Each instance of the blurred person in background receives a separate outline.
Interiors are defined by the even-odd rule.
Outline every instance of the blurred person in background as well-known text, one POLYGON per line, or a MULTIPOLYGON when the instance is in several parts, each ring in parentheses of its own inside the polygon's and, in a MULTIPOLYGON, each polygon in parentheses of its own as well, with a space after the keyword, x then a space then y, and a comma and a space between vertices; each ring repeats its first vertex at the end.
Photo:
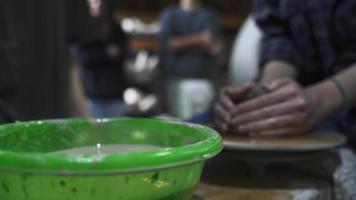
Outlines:
POLYGON ((73 47, 72 52, 79 66, 84 87, 87 98, 87 102, 93 117, 101 118, 106 117, 119 117, 124 115, 124 105, 122 97, 126 84, 123 67, 124 66, 128 51, 128 46, 127 37, 121 28, 121 27, 113 18, 114 11, 116 8, 116 0, 88 0, 91 15, 94 19, 96 28, 92 30, 98 34, 97 40, 91 41, 84 45, 73 47))
POLYGON ((75 68, 70 67, 68 56, 69 50, 69 44, 75 42, 79 44, 84 43, 92 37, 87 33, 90 28, 90 20, 87 5, 84 0, 55 0, 51 1, 39 0, 30 0, 28 1, 16 0, 10 1, 0 1, 0 123, 13 122, 19 120, 32 120, 54 118, 63 118, 72 116, 75 114, 81 116, 88 116, 88 111, 82 103, 82 98, 80 95, 79 78, 75 68))
MULTIPOLYGON (((264 33, 261 62, 262 72, 258 81, 245 83, 235 86, 224 87, 221 91, 219 101, 215 106, 216 120, 219 127, 223 132, 237 132, 255 137, 268 137, 300 135, 314 129, 336 130, 347 135, 352 146, 356 146, 356 43, 355 26, 356 11, 356 1, 349 0, 341 1, 325 1, 321 2, 302 0, 289 0, 285 1, 267 0, 255 0, 254 7, 254 13, 257 23, 264 33)), ((340 186, 346 199, 352 199, 356 198, 356 192, 352 188, 356 188, 356 155, 346 147, 339 152, 342 161, 342 165, 335 174, 336 186, 340 186)))
MULTIPOLYGON (((218 65, 218 58, 221 58, 222 48, 222 44, 219 21, 215 11, 204 6, 200 0, 180 0, 179 6, 173 6, 165 9, 161 15, 160 49, 164 65, 165 65, 169 83, 169 85, 174 85, 176 81, 187 79, 205 79, 211 82, 215 88, 217 87, 222 70, 218 65)), ((172 86, 168 88, 172 90, 172 86)))

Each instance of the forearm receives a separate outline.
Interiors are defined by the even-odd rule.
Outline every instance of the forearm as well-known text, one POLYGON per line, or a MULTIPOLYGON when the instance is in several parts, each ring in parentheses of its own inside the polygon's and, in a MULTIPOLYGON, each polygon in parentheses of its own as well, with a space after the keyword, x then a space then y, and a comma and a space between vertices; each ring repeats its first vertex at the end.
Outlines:
POLYGON ((203 43, 204 43, 200 35, 190 35, 192 36, 176 37, 174 38, 169 41, 169 45, 170 49, 174 51, 191 50, 196 50, 203 49, 203 43))
POLYGON ((342 98, 339 91, 337 87, 330 79, 326 79, 326 80, 308 87, 305 90, 305 94, 311 101, 316 103, 313 106, 315 110, 315 117, 316 121, 322 119, 336 111, 341 107, 342 103, 342 98))
POLYGON ((352 66, 331 78, 307 88, 306 91, 307 95, 315 99, 318 104, 319 109, 318 113, 318 117, 322 118, 334 112, 342 107, 345 103, 348 105, 354 105, 356 101, 356 78, 355 80, 356 74, 356 65, 352 65, 352 66), (336 79, 337 83, 331 79, 336 79), (336 84, 340 84, 339 86, 336 84))
POLYGON ((278 60, 274 60, 265 64, 261 73, 260 82, 262 84, 267 84, 277 79, 286 78, 290 78, 294 79, 297 78, 298 74, 298 73, 293 65, 284 61, 278 60))
POLYGON ((345 70, 341 72, 335 76, 333 77, 338 80, 342 87, 345 93, 345 100, 347 104, 351 105, 355 105, 356 101, 356 63, 355 63, 345 70))

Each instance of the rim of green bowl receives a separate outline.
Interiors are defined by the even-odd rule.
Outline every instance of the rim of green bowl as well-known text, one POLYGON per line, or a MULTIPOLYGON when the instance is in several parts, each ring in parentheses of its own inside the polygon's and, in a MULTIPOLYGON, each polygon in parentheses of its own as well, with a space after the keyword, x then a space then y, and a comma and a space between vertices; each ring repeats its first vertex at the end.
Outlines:
MULTIPOLYGON (((95 160, 92 156, 69 156, 57 154, 39 153, 25 153, 2 150, 0 148, 0 171, 19 172, 41 174, 56 174, 72 176, 72 175, 101 174, 135 173, 145 171, 159 170, 193 164, 199 162, 212 158, 220 152, 223 148, 222 139, 219 133, 212 129, 201 125, 176 121, 171 121, 156 119, 130 118, 123 118, 119 119, 99 119, 106 122, 116 120, 133 120, 138 122, 162 123, 172 125, 183 126, 194 129, 206 135, 206 139, 192 144, 176 147, 165 148, 162 150, 142 152, 118 153, 111 154, 95 160)), ((0 130, 15 126, 23 126, 27 124, 40 123, 51 123, 82 122, 86 120, 92 121, 97 119, 65 119, 61 120, 47 120, 24 122, 19 122, 11 124, 0 125, 0 130)))

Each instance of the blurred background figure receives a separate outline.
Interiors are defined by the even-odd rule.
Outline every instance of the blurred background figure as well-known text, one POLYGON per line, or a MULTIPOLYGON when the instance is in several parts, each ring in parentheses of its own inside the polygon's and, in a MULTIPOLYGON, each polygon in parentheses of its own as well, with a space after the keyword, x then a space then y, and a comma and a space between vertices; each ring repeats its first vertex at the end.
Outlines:
POLYGON ((128 54, 128 40, 127 36, 121 28, 121 26, 113 19, 113 15, 116 8, 116 0, 88 0, 90 14, 93 18, 95 23, 95 29, 93 30, 98 35, 97 39, 89 42, 84 45, 74 47, 72 50, 75 59, 80 67, 81 77, 87 99, 87 103, 92 116, 97 118, 110 117, 119 117, 124 115, 125 111, 122 98, 124 90, 127 84, 126 81, 123 68, 128 54))
MULTIPOLYGON (((187 120, 209 110, 210 106, 215 94, 215 89, 218 85, 221 74, 221 68, 219 68, 218 61, 222 51, 222 47, 220 27, 216 13, 211 9, 204 6, 200 0, 181 0, 179 6, 174 6, 166 8, 161 15, 160 48, 168 79, 168 105, 170 114, 174 115, 187 120)), ((204 117, 196 120, 205 121, 204 117)))
POLYGON ((79 79, 76 75, 75 69, 70 67, 68 56, 69 44, 75 42, 78 44, 82 44, 91 39, 90 32, 90 20, 86 3, 84 0, 64 0, 42 1, 33 0, 27 1, 13 0, 15 1, 0 1, 0 114, 0 123, 12 122, 19 120, 30 120, 72 117, 76 112, 76 116, 88 116, 87 108, 82 104, 80 93, 73 94, 81 90, 75 90, 72 86, 77 85, 79 79))
POLYGON ((226 41, 232 41, 249 9, 250 1, 226 0, 222 2, 213 0, 195 1, 163 0, 144 1, 140 0, 84 1, 60 1, 25 3, 19 0, 8 2, 1 2, 0 39, 0 121, 5 122, 51 118, 60 118, 84 116, 106 117, 122 115, 122 94, 125 87, 127 91, 125 101, 126 114, 133 116, 154 116, 166 113, 167 104, 183 118, 189 120, 197 113, 207 111, 215 95, 214 90, 221 75, 219 67, 222 32, 226 41), (171 48, 171 43, 177 44, 178 39, 189 39, 190 35, 198 40, 197 44, 185 46, 171 48), (165 89, 167 74, 170 83, 180 83, 169 92, 174 102, 167 101, 165 89), (71 44, 75 44, 71 52, 75 62, 69 62, 68 49, 71 44), (218 15, 206 6, 214 8, 223 15, 218 15))

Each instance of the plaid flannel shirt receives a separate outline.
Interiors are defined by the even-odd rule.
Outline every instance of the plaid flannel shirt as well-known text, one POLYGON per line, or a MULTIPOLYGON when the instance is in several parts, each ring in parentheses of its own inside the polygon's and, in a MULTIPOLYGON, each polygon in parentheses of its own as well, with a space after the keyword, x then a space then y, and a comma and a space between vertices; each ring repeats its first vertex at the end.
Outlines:
POLYGON ((261 64, 262 65, 270 60, 276 59, 288 61, 296 67, 300 74, 300 81, 304 84, 310 84, 321 80, 328 77, 353 64, 356 60, 356 0, 255 0, 253 12, 257 23, 264 33, 265 37, 263 42, 261 64))

